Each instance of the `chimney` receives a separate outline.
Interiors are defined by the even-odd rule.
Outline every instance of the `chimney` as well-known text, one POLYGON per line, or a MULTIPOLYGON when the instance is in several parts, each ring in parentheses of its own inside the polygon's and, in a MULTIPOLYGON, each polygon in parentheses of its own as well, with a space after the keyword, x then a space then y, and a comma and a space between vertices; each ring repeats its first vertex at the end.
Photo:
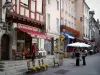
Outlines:
POLYGON ((99 19, 97 19, 97 23, 99 24, 99 19))

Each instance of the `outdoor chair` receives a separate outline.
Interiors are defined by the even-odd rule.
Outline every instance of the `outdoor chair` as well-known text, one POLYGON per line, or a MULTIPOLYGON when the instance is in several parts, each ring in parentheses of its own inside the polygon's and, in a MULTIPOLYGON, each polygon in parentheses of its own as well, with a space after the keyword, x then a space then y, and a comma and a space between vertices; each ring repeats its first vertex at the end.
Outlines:
POLYGON ((57 65, 59 68, 59 59, 55 58, 53 58, 54 67, 57 65))
POLYGON ((24 52, 18 52, 15 50, 13 50, 13 56, 15 60, 18 59, 23 59, 24 54, 22 53, 24 52))

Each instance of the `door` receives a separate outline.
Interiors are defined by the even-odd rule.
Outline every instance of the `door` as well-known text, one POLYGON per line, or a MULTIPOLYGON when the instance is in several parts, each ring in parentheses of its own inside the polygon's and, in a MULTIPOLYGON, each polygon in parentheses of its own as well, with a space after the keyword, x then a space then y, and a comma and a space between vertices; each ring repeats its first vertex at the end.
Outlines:
POLYGON ((9 60, 9 36, 6 34, 4 34, 1 39, 1 60, 9 60))

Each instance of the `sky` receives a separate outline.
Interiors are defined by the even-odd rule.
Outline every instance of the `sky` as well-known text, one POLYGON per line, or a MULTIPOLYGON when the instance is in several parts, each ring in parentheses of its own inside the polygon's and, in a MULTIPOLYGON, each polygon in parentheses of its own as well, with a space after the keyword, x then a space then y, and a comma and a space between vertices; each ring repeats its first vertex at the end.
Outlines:
POLYGON ((95 17, 96 19, 100 19, 100 0, 85 0, 88 5, 89 5, 90 9, 90 10, 94 10, 95 12, 95 17))

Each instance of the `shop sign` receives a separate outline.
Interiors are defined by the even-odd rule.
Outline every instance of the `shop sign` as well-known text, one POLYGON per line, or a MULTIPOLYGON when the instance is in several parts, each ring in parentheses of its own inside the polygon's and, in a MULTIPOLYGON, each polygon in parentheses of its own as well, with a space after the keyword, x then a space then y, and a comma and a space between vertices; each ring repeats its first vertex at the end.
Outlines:
POLYGON ((12 45, 12 49, 16 49, 16 46, 14 45, 12 45))
POLYGON ((46 39, 50 40, 52 38, 43 33, 39 32, 39 29, 31 26, 20 24, 18 24, 17 28, 18 28, 23 31, 28 33, 28 34, 32 36, 30 37, 34 37, 39 38, 46 39))
POLYGON ((17 40, 17 42, 24 43, 26 41, 22 40, 17 40))
POLYGON ((61 40, 64 40, 66 38, 64 37, 66 36, 62 35, 60 36, 61 40))
POLYGON ((29 30, 34 31, 38 31, 38 28, 36 28, 31 26, 20 24, 18 24, 18 28, 29 30))
POLYGON ((38 43, 38 39, 32 39, 32 43, 38 43))

